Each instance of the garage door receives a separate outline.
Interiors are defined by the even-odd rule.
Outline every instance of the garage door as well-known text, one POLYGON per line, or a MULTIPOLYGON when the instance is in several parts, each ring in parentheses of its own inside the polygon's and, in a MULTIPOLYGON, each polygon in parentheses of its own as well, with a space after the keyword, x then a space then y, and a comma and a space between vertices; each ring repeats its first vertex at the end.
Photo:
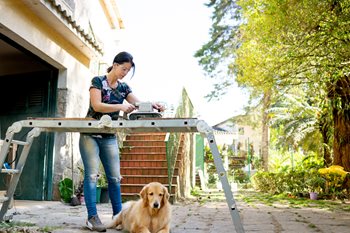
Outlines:
MULTIPOLYGON (((54 71, 39 71, 41 72, 24 73, 16 75, 0 76, 0 127, 1 139, 5 138, 7 128, 17 121, 25 119, 29 117, 52 117, 54 113, 56 97, 57 73, 54 71)), ((30 152, 15 193, 15 199, 36 200, 46 200, 50 199, 52 182, 52 170, 53 133, 42 133, 39 138, 35 139, 30 152)), ((18 140, 25 141, 27 133, 30 129, 25 129, 20 133, 15 135, 14 139, 18 140)), ((2 178, 0 184, 1 190, 7 185, 5 175, 1 174, 2 178)), ((16 157, 13 159, 8 159, 7 163, 15 163, 18 158, 16 157)), ((18 157, 22 149, 21 148, 17 152, 18 157)))

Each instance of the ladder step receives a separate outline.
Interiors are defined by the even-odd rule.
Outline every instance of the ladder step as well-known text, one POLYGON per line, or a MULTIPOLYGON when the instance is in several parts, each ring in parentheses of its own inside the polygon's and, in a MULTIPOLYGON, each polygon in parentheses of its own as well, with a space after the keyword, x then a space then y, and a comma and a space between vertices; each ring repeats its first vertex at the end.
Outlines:
POLYGON ((27 142, 15 140, 10 141, 14 144, 21 145, 27 145, 30 143, 27 142))
POLYGON ((21 172, 17 169, 1 169, 1 173, 16 174, 20 173, 21 172))

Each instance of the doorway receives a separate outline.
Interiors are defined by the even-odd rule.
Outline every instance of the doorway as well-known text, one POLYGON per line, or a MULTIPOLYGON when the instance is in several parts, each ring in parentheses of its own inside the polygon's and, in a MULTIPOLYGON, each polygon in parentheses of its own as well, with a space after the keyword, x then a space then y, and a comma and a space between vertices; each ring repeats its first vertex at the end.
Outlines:
MULTIPOLYGON (((58 70, 49 64, 6 37, 0 34, 0 118, 0 139, 5 138, 7 129, 15 122, 26 119, 29 117, 55 117, 57 85, 58 70)), ((14 195, 14 199, 31 200, 50 200, 52 196, 53 156, 53 151, 54 133, 42 133, 39 137, 35 139, 33 143, 14 195)), ((14 140, 26 141, 27 132, 31 129, 26 129, 15 135, 14 140)), ((6 162, 10 164, 15 163, 21 152, 21 145, 14 158, 6 162)), ((5 174, 1 174, 0 189, 5 189, 5 174)))

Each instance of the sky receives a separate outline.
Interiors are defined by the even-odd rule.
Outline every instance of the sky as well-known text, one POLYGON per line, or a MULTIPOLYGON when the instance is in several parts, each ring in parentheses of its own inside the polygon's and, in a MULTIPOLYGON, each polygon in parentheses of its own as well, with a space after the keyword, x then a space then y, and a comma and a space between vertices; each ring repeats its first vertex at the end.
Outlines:
POLYGON ((227 94, 217 101, 208 101, 204 96, 211 92, 214 83, 204 72, 198 63, 198 59, 193 56, 209 39, 209 30, 211 26, 211 9, 204 5, 207 1, 199 0, 118 0, 117 2, 120 14, 125 26, 120 46, 121 50, 130 52, 133 56, 136 67, 134 75, 131 79, 127 77, 125 81, 129 83, 137 97, 144 101, 156 101, 166 103, 168 108, 172 105, 176 106, 180 99, 181 91, 184 86, 190 97, 196 112, 196 117, 205 121, 210 125, 214 125, 226 120, 242 112, 243 107, 248 98, 237 86, 229 89, 227 94))

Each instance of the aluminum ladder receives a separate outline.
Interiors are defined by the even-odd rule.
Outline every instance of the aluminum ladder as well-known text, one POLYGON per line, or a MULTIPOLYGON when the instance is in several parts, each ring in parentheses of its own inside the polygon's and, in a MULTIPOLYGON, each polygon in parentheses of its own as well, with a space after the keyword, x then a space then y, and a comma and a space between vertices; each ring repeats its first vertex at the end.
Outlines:
POLYGON ((16 132, 13 127, 9 127, 7 131, 5 140, 3 142, 1 147, 0 160, 0 165, 4 164, 4 162, 9 152, 11 144, 15 144, 18 146, 23 146, 22 151, 15 165, 15 168, 5 168, 1 169, 1 173, 5 173, 10 176, 9 179, 8 185, 6 192, 6 196, 0 197, 0 202, 3 203, 1 208, 0 215, 0 221, 9 220, 9 218, 5 215, 12 201, 13 197, 15 191, 24 166, 33 141, 35 137, 39 136, 40 132, 38 129, 32 129, 27 135, 26 141, 13 140, 13 137, 16 132))
POLYGON ((21 153, 15 169, 1 169, 2 172, 11 174, 10 184, 7 190, 7 194, 3 201, 2 207, 0 213, 0 221, 6 220, 5 216, 14 193, 20 176, 25 163, 33 141, 42 132, 70 132, 93 133, 114 133, 122 131, 126 133, 137 132, 175 132, 192 133, 199 132, 203 137, 207 138, 209 146, 212 152, 217 173, 223 188, 228 206, 235 229, 237 233, 244 233, 244 229, 242 224, 237 206, 233 196, 231 188, 228 182, 227 175, 221 159, 212 129, 205 121, 194 118, 161 118, 157 119, 149 118, 145 118, 141 120, 121 120, 113 121, 108 115, 104 115, 100 120, 87 119, 83 118, 36 118, 14 122, 9 128, 6 133, 6 137, 0 151, 0 164, 3 164, 8 153, 11 143, 15 143, 24 147, 21 153), (27 135, 26 141, 22 142, 13 140, 14 134, 18 133, 24 128, 32 128, 27 135))

